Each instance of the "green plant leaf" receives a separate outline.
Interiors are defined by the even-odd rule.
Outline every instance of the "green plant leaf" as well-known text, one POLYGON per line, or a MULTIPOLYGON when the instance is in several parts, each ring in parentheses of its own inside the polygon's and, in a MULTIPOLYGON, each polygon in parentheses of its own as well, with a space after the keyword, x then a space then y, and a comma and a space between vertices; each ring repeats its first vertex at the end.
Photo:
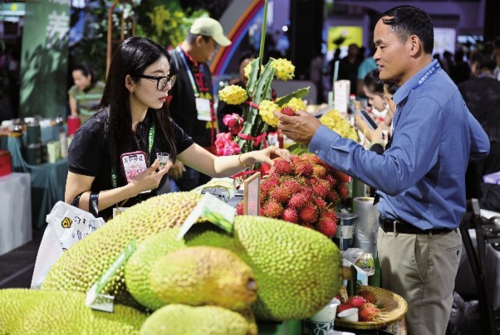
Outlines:
POLYGON ((281 107, 287 103, 293 98, 301 98, 307 95, 309 92, 310 87, 308 86, 309 87, 302 88, 295 91, 291 93, 280 98, 276 103, 277 105, 281 107))

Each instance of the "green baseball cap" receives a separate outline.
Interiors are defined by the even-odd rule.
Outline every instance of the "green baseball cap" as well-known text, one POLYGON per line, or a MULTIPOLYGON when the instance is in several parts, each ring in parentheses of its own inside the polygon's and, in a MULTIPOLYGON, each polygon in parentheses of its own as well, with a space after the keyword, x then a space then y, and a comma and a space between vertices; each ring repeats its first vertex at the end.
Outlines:
POLYGON ((190 33, 195 34, 212 37, 219 45, 224 46, 229 46, 232 42, 224 35, 222 26, 219 22, 211 18, 204 17, 196 19, 190 29, 190 33))

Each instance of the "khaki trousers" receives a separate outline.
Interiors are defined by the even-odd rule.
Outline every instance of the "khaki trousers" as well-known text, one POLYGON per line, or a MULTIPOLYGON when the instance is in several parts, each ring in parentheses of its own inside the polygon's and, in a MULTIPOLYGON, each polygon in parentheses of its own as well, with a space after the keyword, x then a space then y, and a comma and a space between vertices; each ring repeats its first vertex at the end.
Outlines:
POLYGON ((455 279, 458 269, 462 247, 461 235, 458 229, 445 234, 418 234, 386 233, 379 228, 378 237, 378 255, 380 262, 382 287, 402 296, 408 302, 408 312, 406 316, 406 322, 409 335, 444 335, 449 321, 453 300, 453 294, 455 279))

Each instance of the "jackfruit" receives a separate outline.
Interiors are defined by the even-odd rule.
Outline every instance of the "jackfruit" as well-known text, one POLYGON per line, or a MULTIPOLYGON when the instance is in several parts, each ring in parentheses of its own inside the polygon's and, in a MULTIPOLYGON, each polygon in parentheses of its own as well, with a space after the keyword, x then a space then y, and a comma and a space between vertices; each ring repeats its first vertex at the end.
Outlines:
POLYGON ((210 223, 201 223, 196 225, 180 240, 175 239, 179 232, 177 228, 161 233, 148 239, 142 243, 128 261, 125 268, 125 276, 129 291, 140 303, 152 309, 157 309, 163 304, 147 284, 150 270, 157 259, 172 251, 187 247, 206 245, 230 249, 252 268, 259 288, 257 301, 251 306, 257 320, 275 320, 302 319, 313 315, 328 303, 339 290, 341 282, 341 254, 336 245, 324 235, 316 231, 276 219, 252 216, 236 216, 235 220, 233 236, 225 233, 210 223))
POLYGON ((140 335, 245 335, 250 334, 249 324, 241 314, 218 306, 207 306, 195 307, 178 304, 173 304, 164 307, 154 312, 146 321, 141 328, 140 335))
MULTIPOLYGON (((41 288, 49 290, 63 290, 87 292, 98 279, 104 271, 108 269, 132 238, 136 238, 138 244, 147 237, 154 235, 164 230, 181 225, 202 197, 202 195, 188 192, 179 192, 162 195, 150 198, 130 208, 122 214, 111 220, 105 225, 82 240, 69 249, 53 266, 49 272, 41 288)), ((126 290, 122 266, 101 293, 108 294, 115 296, 115 302, 129 305, 138 308, 142 307, 135 303, 126 290)))
POLYGON ((101 335, 118 334, 122 335, 131 334, 139 334, 139 330, 148 316, 128 306, 115 305, 113 313, 102 312, 93 310, 85 306, 85 294, 80 292, 31 290, 25 289, 2 289, 0 293, 0 335, 31 335, 48 334, 55 335, 84 334, 101 335))
POLYGON ((251 268, 232 252, 226 249, 203 246, 180 249, 169 253, 158 260, 151 269, 149 282, 152 290, 164 304, 185 304, 194 306, 209 305, 214 305, 238 311, 246 309, 257 299, 257 288, 251 268))

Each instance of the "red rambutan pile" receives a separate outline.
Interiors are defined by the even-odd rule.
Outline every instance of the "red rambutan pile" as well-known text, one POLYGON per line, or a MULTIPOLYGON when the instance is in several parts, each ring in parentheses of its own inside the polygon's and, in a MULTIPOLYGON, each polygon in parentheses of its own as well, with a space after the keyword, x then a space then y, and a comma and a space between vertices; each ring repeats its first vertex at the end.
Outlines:
MULTIPOLYGON (((310 228, 322 233, 330 238, 336 234, 338 220, 335 212, 336 204, 350 194, 346 182, 350 177, 328 165, 315 155, 307 153, 299 156, 291 154, 290 163, 281 158, 274 159, 274 166, 269 170, 269 175, 262 179, 260 196, 261 212, 264 216, 276 218, 310 228)), ((237 210, 238 216, 242 211, 242 206, 238 205, 237 210)))

